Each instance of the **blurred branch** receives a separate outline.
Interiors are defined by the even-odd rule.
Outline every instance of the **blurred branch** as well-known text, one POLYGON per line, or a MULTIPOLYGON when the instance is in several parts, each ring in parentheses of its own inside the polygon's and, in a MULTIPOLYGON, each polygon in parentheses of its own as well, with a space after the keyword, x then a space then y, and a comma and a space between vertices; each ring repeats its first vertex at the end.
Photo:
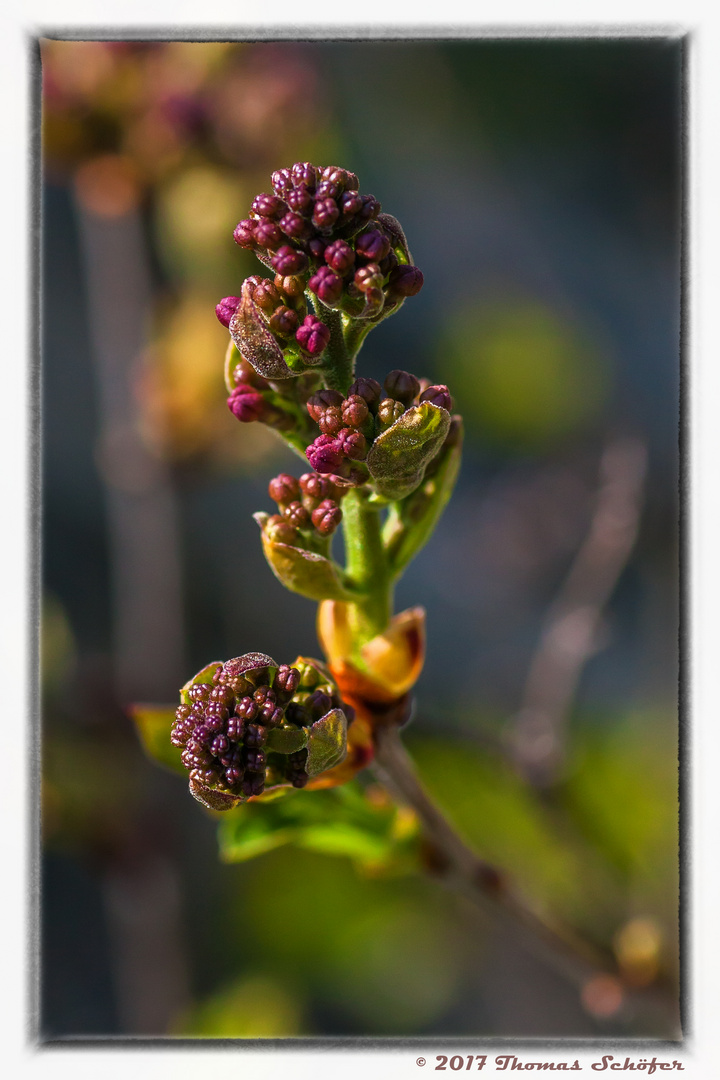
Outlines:
POLYGON ((374 769, 379 779, 397 800, 411 807, 419 817, 427 840, 426 859, 428 868, 485 914, 499 920, 513 933, 521 933, 523 943, 528 950, 566 978, 585 995, 599 987, 618 1001, 612 1012, 644 1010, 651 1022, 660 1023, 663 1030, 677 1023, 676 1004, 660 987, 639 989, 628 984, 618 970, 613 956, 580 939, 568 929, 552 925, 537 914, 522 897, 513 891, 505 874, 476 855, 465 843, 423 787, 395 726, 388 725, 376 727, 374 769))
POLYGON ((556 598, 547 613, 538 646, 530 666, 521 707, 511 723, 508 739, 511 756, 519 772, 536 787, 547 788, 552 784, 563 762, 565 733, 569 711, 584 665, 597 649, 603 611, 612 595, 636 541, 642 507, 647 455, 645 444, 639 438, 616 438, 607 445, 600 462, 600 483, 594 512, 588 533, 556 598))

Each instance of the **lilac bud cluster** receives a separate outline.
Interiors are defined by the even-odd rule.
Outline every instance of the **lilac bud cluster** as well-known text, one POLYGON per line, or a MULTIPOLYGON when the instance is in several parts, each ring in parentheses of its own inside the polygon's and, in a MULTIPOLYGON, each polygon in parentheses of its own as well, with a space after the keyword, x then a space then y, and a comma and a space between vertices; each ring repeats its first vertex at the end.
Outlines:
POLYGON ((452 399, 446 385, 432 385, 403 370, 394 370, 388 374, 383 385, 371 378, 359 378, 352 384, 346 397, 334 390, 323 389, 308 398, 307 409, 309 415, 319 426, 321 433, 307 448, 306 455, 316 473, 332 475, 353 484, 361 484, 368 479, 368 472, 360 463, 364 462, 374 439, 393 424, 411 407, 426 401, 451 411, 452 399))
MULTIPOLYGON (((254 252, 261 261, 276 273, 275 285, 295 297, 308 288, 323 304, 359 318, 375 318, 421 290, 424 278, 420 270, 411 264, 402 230, 395 219, 381 213, 380 203, 371 195, 360 195, 357 175, 335 166, 321 167, 300 161, 290 168, 277 170, 272 177, 273 193, 258 195, 253 201, 249 217, 239 222, 233 236, 240 247, 254 252)), ((327 344, 314 332, 314 323, 307 331, 298 326, 294 332, 297 343, 312 356, 319 356, 327 344)))
POLYGON ((271 517, 266 526, 272 539, 295 546, 312 547, 313 536, 326 538, 332 535, 342 519, 342 511, 339 505, 347 490, 333 483, 328 477, 313 472, 304 474, 298 479, 286 473, 281 473, 270 481, 268 490, 271 498, 277 503, 280 513, 271 517))
POLYGON ((216 667, 211 684, 195 683, 188 688, 189 701, 177 707, 171 733, 171 742, 182 750, 182 761, 194 783, 241 798, 261 795, 268 780, 304 786, 308 778, 303 767, 308 751, 287 755, 273 753, 267 749, 268 734, 272 729, 308 726, 334 708, 342 708, 349 721, 354 714, 341 700, 335 687, 329 682, 323 683, 323 674, 310 663, 295 666, 283 665, 275 669, 263 668, 237 675, 232 660, 216 667))

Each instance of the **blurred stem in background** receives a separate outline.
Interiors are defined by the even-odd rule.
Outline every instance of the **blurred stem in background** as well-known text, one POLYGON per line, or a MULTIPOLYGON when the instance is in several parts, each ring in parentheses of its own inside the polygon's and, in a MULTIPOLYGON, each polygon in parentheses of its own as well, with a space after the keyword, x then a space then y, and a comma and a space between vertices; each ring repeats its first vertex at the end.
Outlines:
POLYGON ((538 646, 531 662, 520 710, 510 722, 508 733, 508 751, 520 773, 537 788, 547 789, 556 781, 564 761, 564 745, 570 710, 584 666, 599 646, 598 639, 602 617, 636 541, 642 509, 648 450, 640 439, 625 437, 608 441, 600 462, 600 482, 590 527, 556 598, 547 612, 538 646))
MULTIPOLYGON (((99 424, 96 447, 98 469, 104 484, 108 531, 113 568, 114 674, 117 700, 158 698, 172 693, 182 678, 184 629, 177 506, 167 466, 147 448, 140 435, 138 408, 134 390, 146 338, 151 292, 145 236, 140 216, 140 190, 115 157, 94 158, 79 169, 74 184, 87 291, 87 304, 94 353, 99 424)), ((115 980, 118 1009, 124 1029, 137 1034, 152 1034, 166 1030, 171 1019, 189 1001, 189 984, 182 940, 178 875, 172 860, 160 857, 147 836, 137 837, 126 836, 123 850, 106 872, 103 887, 107 915, 113 928, 115 980)))

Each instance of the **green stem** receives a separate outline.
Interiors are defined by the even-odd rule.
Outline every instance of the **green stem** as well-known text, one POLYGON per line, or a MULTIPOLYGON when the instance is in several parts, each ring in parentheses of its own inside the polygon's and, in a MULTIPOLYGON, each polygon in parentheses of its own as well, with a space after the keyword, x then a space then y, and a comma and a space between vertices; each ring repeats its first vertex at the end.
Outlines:
POLYGON ((367 493, 357 488, 349 490, 343 501, 343 528, 346 556, 346 572, 354 589, 362 593, 363 597, 350 605, 349 617, 352 628, 356 655, 365 643, 386 629, 391 618, 393 593, 392 584, 382 540, 379 509, 368 503, 367 493))
POLYGON ((353 380, 354 372, 354 356, 348 352, 343 331, 342 317, 339 311, 334 310, 324 305, 318 298, 312 298, 318 315, 329 329, 331 334, 329 343, 325 351, 321 367, 327 387, 346 394, 353 380))

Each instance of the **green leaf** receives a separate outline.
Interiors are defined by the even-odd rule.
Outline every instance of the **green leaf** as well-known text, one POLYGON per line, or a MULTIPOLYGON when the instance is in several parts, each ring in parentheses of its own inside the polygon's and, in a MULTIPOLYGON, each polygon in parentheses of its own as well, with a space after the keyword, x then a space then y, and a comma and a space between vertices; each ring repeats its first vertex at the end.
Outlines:
POLYGON ((352 600, 355 596, 342 586, 337 566, 329 559, 323 555, 271 539, 264 528, 269 516, 264 513, 257 513, 253 516, 261 528, 263 549, 267 561, 278 580, 288 589, 313 600, 319 601, 324 599, 345 600, 352 600))
POLYGON ((180 689, 180 699, 183 704, 192 704, 191 700, 189 696, 189 691, 192 686, 198 684, 212 685, 213 681, 213 676, 218 667, 223 665, 221 661, 215 661, 205 666, 191 679, 180 689))
POLYGON ((347 721, 344 713, 339 709, 334 709, 314 723, 309 730, 307 762, 305 768, 311 778, 343 761, 347 753, 347 721))
POLYGON ((300 728, 279 727, 269 730, 266 744, 268 749, 286 755, 294 753, 304 748, 308 743, 308 733, 306 729, 300 728))
POLYGON ((460 468, 462 452, 461 441, 451 447, 443 448, 428 469, 424 481, 407 499, 393 504, 383 529, 383 540, 386 550, 391 574, 397 577, 429 539, 452 493, 460 468))
POLYGON ((408 870, 415 866, 419 829, 416 820, 407 821, 407 811, 401 810, 387 797, 379 801, 371 799, 359 783, 353 781, 340 787, 322 791, 290 791, 285 797, 269 803, 253 802, 226 816, 219 826, 218 835, 222 860, 229 862, 242 862, 287 844, 339 857, 348 857, 361 864, 408 870))
POLYGON ((149 757, 172 771, 187 777, 187 772, 181 762, 181 749, 172 745, 170 735, 176 707, 139 704, 130 707, 129 712, 134 723, 144 750, 149 757))
POLYGON ((417 488, 422 481, 428 465, 439 451, 447 435, 450 424, 450 414, 443 408, 428 402, 423 403, 407 410, 394 424, 375 439, 367 458, 367 465, 379 493, 392 500, 403 499, 417 488))

